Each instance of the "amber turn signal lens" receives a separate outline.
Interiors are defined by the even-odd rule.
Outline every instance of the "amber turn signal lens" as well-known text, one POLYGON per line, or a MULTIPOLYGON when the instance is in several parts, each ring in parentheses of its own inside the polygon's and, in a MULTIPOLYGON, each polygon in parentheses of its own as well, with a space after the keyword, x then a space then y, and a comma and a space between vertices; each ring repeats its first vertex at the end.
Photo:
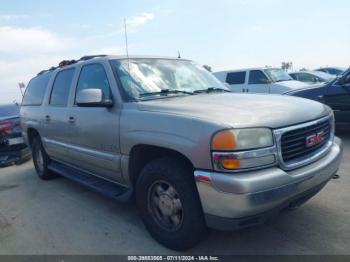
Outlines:
POLYGON ((218 133, 214 136, 212 143, 212 149, 217 150, 233 150, 237 147, 235 138, 233 132, 229 131, 230 130, 226 130, 218 133))
POLYGON ((240 167, 240 161, 236 159, 221 159, 220 162, 223 168, 230 170, 239 169, 240 167))

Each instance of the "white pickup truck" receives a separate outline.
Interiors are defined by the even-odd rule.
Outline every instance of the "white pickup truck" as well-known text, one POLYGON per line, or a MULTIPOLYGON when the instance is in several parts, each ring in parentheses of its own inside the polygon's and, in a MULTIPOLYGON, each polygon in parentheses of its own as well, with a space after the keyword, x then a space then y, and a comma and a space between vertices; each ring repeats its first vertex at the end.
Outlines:
POLYGON ((283 70, 279 68, 271 68, 268 67, 264 68, 252 68, 248 69, 234 70, 215 72, 214 76, 229 86, 232 92, 257 93, 271 93, 280 94, 297 89, 304 88, 308 86, 307 84, 295 80, 290 76, 283 70))

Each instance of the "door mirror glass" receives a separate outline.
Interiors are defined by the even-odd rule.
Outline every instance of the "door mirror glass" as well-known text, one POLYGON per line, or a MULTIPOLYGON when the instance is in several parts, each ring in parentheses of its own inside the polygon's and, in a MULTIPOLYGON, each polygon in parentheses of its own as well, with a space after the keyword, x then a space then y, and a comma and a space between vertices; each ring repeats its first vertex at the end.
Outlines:
POLYGON ((112 100, 106 99, 105 100, 104 95, 102 89, 97 88, 95 89, 85 89, 81 90, 77 93, 76 102, 77 105, 83 107, 109 107, 113 105, 113 104, 112 100))
POLYGON ((343 82, 344 85, 350 85, 350 74, 347 75, 342 78, 344 79, 343 82))
POLYGON ((343 76, 338 78, 338 84, 344 86, 349 86, 350 84, 350 74, 343 76))
POLYGON ((260 81, 264 84, 270 84, 273 82, 271 80, 267 79, 260 79, 260 81))

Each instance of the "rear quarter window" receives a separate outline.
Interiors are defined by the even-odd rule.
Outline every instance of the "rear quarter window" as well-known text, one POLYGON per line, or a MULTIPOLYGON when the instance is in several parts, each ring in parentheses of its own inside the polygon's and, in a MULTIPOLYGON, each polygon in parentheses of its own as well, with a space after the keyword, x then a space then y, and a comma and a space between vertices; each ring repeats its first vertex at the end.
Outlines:
POLYGON ((26 91, 24 97, 22 101, 22 106, 38 106, 42 104, 43 100, 51 75, 51 73, 45 73, 42 75, 40 75, 32 79, 29 83, 26 89, 26 91))

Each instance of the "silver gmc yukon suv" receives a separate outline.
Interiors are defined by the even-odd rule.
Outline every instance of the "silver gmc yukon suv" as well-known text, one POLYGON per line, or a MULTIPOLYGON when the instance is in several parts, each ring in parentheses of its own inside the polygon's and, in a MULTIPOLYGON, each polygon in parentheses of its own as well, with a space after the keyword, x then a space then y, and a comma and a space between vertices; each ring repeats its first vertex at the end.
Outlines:
POLYGON ((192 247, 204 237, 207 227, 225 230, 231 230, 258 224, 282 210, 297 207, 320 191, 337 171, 341 160, 342 146, 340 139, 334 137, 334 119, 330 108, 318 102, 288 96, 256 94, 234 94, 202 67, 191 61, 182 59, 147 57, 86 56, 76 61, 62 61, 59 66, 41 72, 29 82, 21 108, 21 123, 26 143, 31 147, 35 168, 40 178, 46 180, 54 178, 59 175, 67 177, 112 198, 123 201, 135 200, 144 223, 152 236, 163 245, 176 250, 182 250, 192 247))

